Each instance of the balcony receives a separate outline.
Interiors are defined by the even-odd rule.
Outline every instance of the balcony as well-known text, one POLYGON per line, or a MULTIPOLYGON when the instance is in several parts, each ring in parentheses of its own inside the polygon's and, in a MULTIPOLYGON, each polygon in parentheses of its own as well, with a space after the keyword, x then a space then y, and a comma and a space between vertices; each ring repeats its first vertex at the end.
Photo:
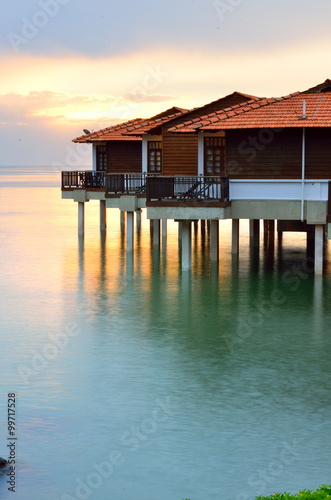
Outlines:
POLYGON ((131 173, 127 174, 117 173, 109 173, 93 171, 62 171, 62 190, 74 190, 79 189, 93 191, 104 191, 106 196, 130 195, 137 195, 146 196, 146 174, 139 174, 131 173))
POLYGON ((211 176, 186 177, 178 176, 169 177, 167 176, 152 177, 148 176, 146 179, 146 192, 147 206, 167 206, 190 205, 194 206, 199 205, 203 202, 212 205, 219 205, 229 204, 229 180, 227 177, 211 176))
POLYGON ((62 182, 61 184, 62 190, 84 189, 87 190, 96 190, 94 189, 105 191, 106 183, 106 175, 104 172, 88 171, 62 171, 62 182))

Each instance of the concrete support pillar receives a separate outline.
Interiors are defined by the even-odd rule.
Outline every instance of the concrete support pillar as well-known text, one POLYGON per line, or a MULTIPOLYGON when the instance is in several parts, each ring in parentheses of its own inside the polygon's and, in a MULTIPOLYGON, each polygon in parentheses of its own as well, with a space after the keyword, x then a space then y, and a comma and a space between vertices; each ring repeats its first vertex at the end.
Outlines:
POLYGON ((120 211, 120 223, 122 227, 124 226, 125 222, 125 213, 124 211, 120 211))
POLYGON ((255 248, 259 248, 260 230, 259 220, 257 219, 251 219, 249 222, 250 244, 255 248))
POLYGON ((266 245, 269 241, 270 243, 274 242, 275 230, 275 221, 273 220, 263 220, 264 232, 264 242, 266 245))
POLYGON ((106 229, 106 201, 104 200, 100 200, 100 230, 103 231, 106 229))
POLYGON ((154 219, 153 222, 153 242, 154 246, 159 246, 160 244, 160 219, 154 219))
POLYGON ((79 236, 85 235, 84 234, 85 216, 85 203, 83 202, 78 202, 78 232, 79 236))
POLYGON ((239 219, 233 219, 232 222, 232 254, 235 255, 239 255, 239 230, 240 228, 239 219))
POLYGON ((323 272, 323 264, 324 242, 324 225, 315 225, 315 274, 322 274, 323 272))
POLYGON ((275 220, 269 220, 268 230, 268 234, 269 240, 270 242, 274 242, 275 236, 275 220))
POLYGON ((134 243, 134 212, 127 212, 126 215, 127 222, 126 225, 126 250, 129 252, 133 251, 134 243))
POLYGON ((210 221, 211 233, 210 241, 211 261, 214 262, 218 262, 219 258, 219 221, 217 220, 212 220, 210 221))
POLYGON ((187 271, 191 269, 191 240, 192 234, 191 221, 184 221, 181 223, 182 227, 182 269, 183 271, 187 271))
POLYGON ((201 239, 203 240, 205 239, 206 231, 206 221, 202 219, 200 222, 201 230, 201 239))
POLYGON ((264 240, 264 244, 267 244, 269 233, 269 220, 263 220, 263 226, 264 240))
POLYGON ((136 214, 136 226, 137 232, 138 234, 141 230, 141 209, 137 209, 136 214))
POLYGON ((164 242, 167 238, 167 219, 162 219, 162 239, 164 242))

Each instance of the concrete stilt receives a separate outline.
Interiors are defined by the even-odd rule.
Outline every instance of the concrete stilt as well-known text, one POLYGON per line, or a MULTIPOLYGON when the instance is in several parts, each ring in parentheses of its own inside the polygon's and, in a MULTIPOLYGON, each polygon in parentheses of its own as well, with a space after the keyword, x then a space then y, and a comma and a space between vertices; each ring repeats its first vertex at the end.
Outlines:
POLYGON ((126 227, 126 249, 128 252, 133 251, 134 243, 134 213, 132 212, 127 212, 126 215, 127 222, 126 227))
POLYGON ((182 229, 182 269, 183 271, 187 271, 191 269, 191 238, 192 234, 191 221, 183 221, 182 223, 181 221, 182 229))
POLYGON ((254 248, 258 248, 259 246, 260 233, 260 229, 259 220, 257 219, 251 219, 249 222, 250 243, 254 248))
POLYGON ((269 220, 263 220, 263 226, 264 244, 266 245, 268 241, 269 231, 269 220))
POLYGON ((140 233, 141 229, 141 209, 137 209, 136 214, 136 227, 137 233, 140 233))
POLYGON ((239 255, 239 227, 240 229, 239 223, 239 219, 233 219, 232 222, 232 254, 235 255, 239 255))
POLYGON ((324 230, 324 226, 322 225, 315 225, 315 274, 322 274, 323 272, 323 262, 324 242, 324 235, 323 237, 324 230))
POLYGON ((219 258, 219 221, 217 220, 211 220, 210 224, 211 230, 210 245, 211 257, 211 261, 214 262, 218 262, 219 258))
POLYGON ((78 202, 78 233, 80 236, 84 235, 84 231, 85 215, 85 206, 84 202, 78 202))
POLYGON ((269 241, 270 243, 274 242, 275 230, 275 221, 273 220, 263 220, 264 232, 264 242, 266 245, 269 241))
POLYGON ((167 219, 162 219, 162 239, 163 241, 166 240, 167 236, 167 219))
POLYGON ((201 239, 203 240, 205 239, 206 231, 206 221, 203 219, 202 219, 200 224, 201 228, 201 239))
POLYGON ((106 201, 104 200, 100 200, 100 230, 103 231, 106 229, 106 201))
POLYGON ((274 242, 275 238, 275 220, 269 220, 268 231, 268 237, 270 242, 274 242))
POLYGON ((160 219, 154 219, 153 222, 153 242, 154 246, 159 246, 160 244, 160 219))
POLYGON ((125 213, 124 211, 120 211, 120 223, 122 227, 125 225, 125 213))

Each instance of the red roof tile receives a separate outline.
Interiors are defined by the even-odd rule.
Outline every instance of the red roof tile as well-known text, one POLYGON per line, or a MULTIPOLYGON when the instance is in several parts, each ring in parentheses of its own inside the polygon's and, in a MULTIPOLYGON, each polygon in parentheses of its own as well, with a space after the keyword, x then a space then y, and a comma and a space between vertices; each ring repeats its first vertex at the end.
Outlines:
POLYGON ((232 129, 255 128, 274 128, 331 127, 331 93, 324 93, 303 94, 297 93, 285 97, 275 102, 272 100, 261 103, 260 107, 255 109, 247 109, 243 108, 242 112, 233 117, 221 115, 216 123, 211 123, 204 119, 202 125, 202 130, 219 130, 232 129), (306 118, 303 120, 303 102, 306 101, 306 118))
POLYGON ((129 137, 125 135, 128 131, 133 125, 146 121, 143 119, 140 118, 123 123, 102 129, 76 138, 72 141, 76 143, 96 142, 121 140, 141 140, 141 137, 129 137))
POLYGON ((181 108, 174 107, 150 118, 144 119, 140 118, 102 129, 76 138, 72 141, 76 143, 111 141, 129 141, 141 141, 141 135, 148 132, 152 128, 160 124, 162 124, 174 118, 183 115, 189 111, 181 108))
MULTIPOLYGON (((331 127, 331 92, 310 94, 297 92, 281 98, 257 99, 234 106, 230 110, 221 110, 215 113, 209 115, 201 116, 199 123, 199 130, 204 131, 214 131, 230 129, 257 128, 290 128, 295 127, 299 128, 306 127, 331 127), (303 101, 306 100, 306 119, 302 119, 303 111, 303 101)), ((197 130, 198 124, 193 127, 189 122, 184 122, 179 126, 170 128, 170 132, 191 133, 197 130)))

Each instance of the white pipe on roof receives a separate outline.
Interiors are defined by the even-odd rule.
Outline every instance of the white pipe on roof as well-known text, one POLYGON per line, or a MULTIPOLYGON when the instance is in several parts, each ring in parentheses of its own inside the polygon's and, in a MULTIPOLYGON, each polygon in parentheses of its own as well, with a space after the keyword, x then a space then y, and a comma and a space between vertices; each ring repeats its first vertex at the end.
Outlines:
MULTIPOLYGON (((305 175, 305 127, 303 127, 302 144, 302 186, 301 207, 301 220, 303 223, 304 219, 304 195, 305 175)), ((307 101, 303 100, 303 118, 306 118, 306 102, 307 101)))

